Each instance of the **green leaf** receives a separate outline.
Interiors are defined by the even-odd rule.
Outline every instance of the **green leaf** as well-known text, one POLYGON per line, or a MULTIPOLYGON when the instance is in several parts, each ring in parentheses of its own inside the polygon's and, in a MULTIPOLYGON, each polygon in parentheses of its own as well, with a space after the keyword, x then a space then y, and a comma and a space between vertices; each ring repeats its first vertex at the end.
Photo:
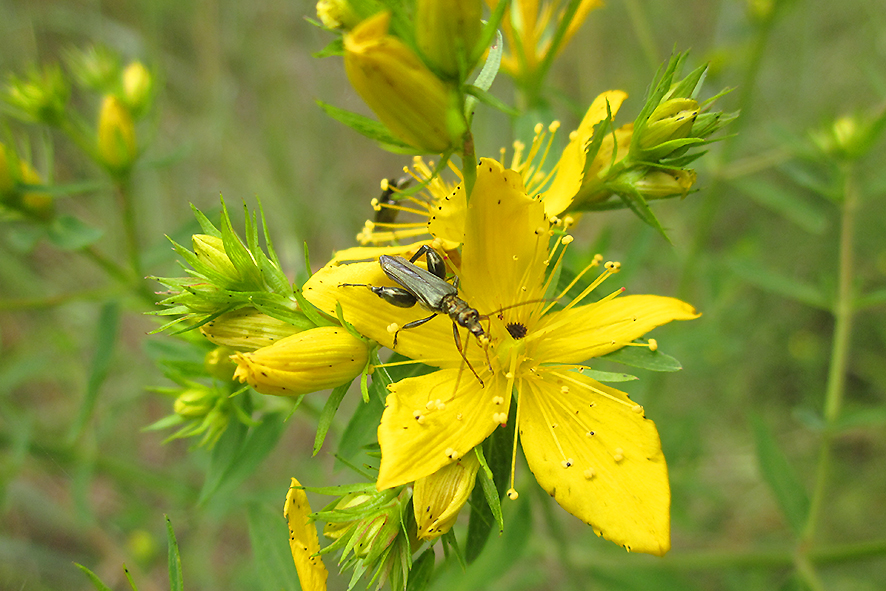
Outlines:
POLYGON ((601 371, 589 369, 586 369, 581 373, 585 376, 593 379, 599 382, 606 383, 613 383, 630 381, 639 379, 637 377, 626 373, 621 373, 601 371))
POLYGON ((434 573, 435 563, 435 554, 433 549, 429 548, 420 555, 413 563, 409 573, 406 591, 424 591, 428 586, 434 573))
POLYGON ((673 372, 682 370, 682 366, 678 360, 670 356, 659 351, 651 351, 648 347, 626 346, 621 349, 600 357, 599 359, 611 361, 634 367, 661 372, 673 372))
POLYGON ((247 509, 247 521, 252 552, 253 572, 260 585, 252 588, 270 591, 298 591, 300 588, 297 574, 289 547, 286 543, 280 543, 281 537, 286 535, 285 525, 281 523, 278 513, 272 511, 264 505, 252 504, 247 509))
POLYGON ((94 574, 91 570, 84 566, 80 564, 75 562, 74 565, 79 569, 86 574, 86 575, 90 580, 97 591, 112 591, 109 587, 104 584, 97 575, 94 574))
POLYGON ((734 187, 760 205, 774 212, 808 232, 815 235, 822 235, 827 229, 829 225, 828 213, 798 192, 785 189, 774 182, 758 175, 749 177, 745 177, 731 182, 734 187))
POLYGON ((467 93, 481 102, 504 113, 515 117, 521 114, 517 110, 509 106, 494 95, 478 87, 466 84, 465 89, 467 93))
POLYGON ((340 405, 352 382, 350 381, 335 388, 334 388, 326 402, 318 420, 317 430, 313 449, 312 456, 316 456, 322 446, 328 431, 332 423, 340 405))
POLYGON ((635 190, 622 190, 618 195, 629 208, 644 222, 658 231, 666 241, 670 244, 671 242, 665 230, 649 207, 647 202, 639 192, 635 190))
POLYGON ((767 291, 821 310, 830 311, 831 307, 830 298, 815 286, 803 282, 795 278, 786 276, 775 270, 763 268, 759 263, 746 260, 733 259, 727 262, 730 270, 749 283, 767 291))
POLYGON ((85 393, 76 418, 73 423, 69 437, 69 441, 73 442, 79 437, 95 408, 100 388, 108 374, 112 363, 120 316, 120 307, 118 301, 109 301, 102 307, 98 319, 94 351, 85 393))
POLYGON ((754 434, 758 461, 763 478, 771 490, 786 520, 796 534, 800 534, 804 527, 809 509, 809 502, 808 493, 785 455, 779 447, 777 441, 764 421, 759 415, 752 415, 751 421, 754 434))
POLYGON ((192 211, 194 214, 204 234, 212 236, 216 238, 220 238, 222 237, 221 233, 211 221, 195 206, 191 204, 192 211))
POLYGON ((343 38, 339 37, 330 42, 326 47, 317 52, 310 54, 315 58, 320 58, 340 55, 344 55, 343 38))
POLYGON ((204 504, 211 497, 223 489, 231 489, 240 484, 257 469, 267 455, 273 450, 283 431, 284 423, 279 414, 267 414, 262 418, 262 422, 245 433, 235 427, 242 424, 233 421, 213 450, 213 455, 206 481, 198 499, 198 504, 204 504))
POLYGON ((94 243, 102 237, 103 231, 88 225, 73 216, 64 215, 56 217, 47 228, 47 239, 55 246, 62 250, 70 251, 82 249, 94 243))
POLYGON ((392 135, 385 125, 381 123, 359 114, 338 108, 318 100, 318 105, 332 118, 346 125, 366 137, 382 144, 393 151, 411 154, 415 153, 416 149, 392 135))
POLYGON ((183 591, 183 580, 182 565, 177 542, 168 514, 166 517, 168 549, 168 566, 170 586, 170 591, 183 591))

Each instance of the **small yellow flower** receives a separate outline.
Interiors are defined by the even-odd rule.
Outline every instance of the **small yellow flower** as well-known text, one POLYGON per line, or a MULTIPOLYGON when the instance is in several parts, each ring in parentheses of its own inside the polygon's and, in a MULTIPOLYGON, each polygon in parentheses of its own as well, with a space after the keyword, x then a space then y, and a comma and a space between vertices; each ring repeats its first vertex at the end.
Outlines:
POLYGON ((130 112, 136 118, 143 116, 149 108, 150 104, 153 82, 152 75, 144 65, 138 61, 130 63, 124 70, 122 75, 123 87, 123 98, 130 112))
POLYGON ((233 377, 247 383, 260 393, 284 396, 295 396, 338 386, 358 376, 366 365, 368 358, 368 348, 366 343, 352 335, 343 327, 319 327, 298 333, 280 340, 274 344, 249 353, 236 353, 233 357, 238 366, 233 377))
POLYGON ((463 121, 459 122, 459 109, 453 105, 454 96, 451 88, 430 71, 413 51, 399 39, 388 34, 390 12, 381 12, 362 22, 344 37, 345 69, 349 80, 356 91, 390 131, 404 142, 420 150, 433 153, 445 153, 462 134, 463 121))
MULTIPOLYGON (((635 551, 662 555, 669 549, 669 492, 667 469, 655 425, 644 416, 643 409, 624 394, 584 375, 586 361, 627 346, 658 325, 699 316, 691 306, 674 298, 645 295, 620 296, 621 288, 596 302, 582 303, 592 289, 619 269, 611 262, 597 280, 561 310, 551 311, 553 303, 542 301, 548 289, 548 266, 561 260, 563 252, 549 252, 551 226, 542 201, 528 197, 520 175, 489 159, 482 159, 468 210, 462 255, 455 270, 460 279, 460 294, 470 306, 488 316, 490 372, 483 349, 470 338, 462 346, 485 386, 463 369, 463 360, 453 342, 451 321, 443 316, 400 334, 396 350, 406 356, 440 368, 437 372, 392 383, 378 434, 382 455, 377 487, 384 489, 424 478, 462 458, 502 424, 514 419, 525 457, 538 482, 563 508, 588 523, 602 536, 635 551), (517 417, 508 417, 511 395, 517 396, 517 417)), ((345 283, 390 285, 376 262, 327 266, 305 284, 305 296, 328 313, 339 303, 347 320, 365 335, 390 348, 394 337, 386 329, 392 322, 400 326, 422 317, 425 311, 386 306, 369 290, 336 286, 345 283)), ((559 248, 571 241, 567 235, 556 243, 559 248)))
POLYGON ((135 130, 132 116, 120 99, 112 95, 108 95, 104 97, 99 117, 98 130, 98 142, 99 154, 105 166, 112 170, 120 172, 130 169, 137 155, 137 148, 135 130))
POLYGON ((470 453, 463 458, 442 468, 436 472, 415 482, 413 497, 413 502, 418 538, 429 541, 435 539, 449 531, 454 524, 459 512, 467 501, 474 487, 476 476, 480 466, 476 454, 470 453))
POLYGON ((284 519, 288 522, 290 548, 301 586, 304 591, 325 591, 328 572, 319 555, 320 548, 318 535, 316 527, 310 519, 311 509, 307 497, 298 480, 292 477, 290 489, 287 494, 284 509, 284 519))

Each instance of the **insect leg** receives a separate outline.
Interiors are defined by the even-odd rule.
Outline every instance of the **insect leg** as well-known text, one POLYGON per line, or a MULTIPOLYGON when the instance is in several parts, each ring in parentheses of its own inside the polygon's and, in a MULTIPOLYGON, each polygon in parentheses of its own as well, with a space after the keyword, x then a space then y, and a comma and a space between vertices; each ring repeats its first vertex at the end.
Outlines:
POLYGON ((422 325, 429 321, 439 314, 435 313, 430 316, 425 318, 410 322, 406 324, 401 327, 395 332, 394 337, 393 345, 396 346, 399 333, 401 330, 414 328, 422 325))
POLYGON ((441 279, 445 280, 446 276, 446 268, 444 260, 435 250, 426 244, 421 246, 415 254, 410 258, 409 262, 413 263, 422 256, 425 256, 428 270, 429 271, 441 279))
MULTIPOLYGON (((454 320, 452 324, 453 328, 453 332, 455 343, 460 354, 468 367, 479 381, 482 388, 486 385, 476 372, 466 356, 465 351, 467 347, 467 342, 463 349, 458 330, 458 325, 454 320)), ((468 334, 468 343, 470 339, 470 334, 468 334)), ((487 359, 488 357, 488 351, 487 353, 487 359)))

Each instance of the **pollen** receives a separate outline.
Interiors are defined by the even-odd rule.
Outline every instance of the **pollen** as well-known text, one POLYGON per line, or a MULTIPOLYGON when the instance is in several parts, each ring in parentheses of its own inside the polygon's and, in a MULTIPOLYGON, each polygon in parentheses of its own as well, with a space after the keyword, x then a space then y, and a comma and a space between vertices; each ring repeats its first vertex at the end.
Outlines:
POLYGON ((515 501, 519 496, 518 492, 513 488, 511 488, 507 491, 507 495, 510 500, 515 501))
POLYGON ((392 323, 388 325, 386 329, 389 334, 393 334, 397 332, 400 328, 398 324, 396 323, 392 323))
POLYGON ((638 414, 642 414, 644 409, 643 410, 643 406, 639 405, 635 405, 632 407, 632 411, 638 414))
POLYGON ((562 238, 561 243, 564 245, 568 245, 572 242, 574 241, 574 237, 571 235, 566 235, 562 238))
POLYGON ((614 452, 613 458, 615 462, 619 463, 624 460, 624 452, 622 448, 619 447, 615 449, 615 454, 614 452))
POLYGON ((506 424, 507 418, 507 414, 502 412, 503 413, 493 413, 493 420, 495 423, 503 425, 506 424))
POLYGON ((446 456, 450 459, 454 461, 457 460, 461 457, 459 453, 459 452, 452 448, 447 448, 445 451, 446 456))
POLYGON ((586 480, 590 480, 594 478, 596 474, 595 470, 590 467, 585 470, 584 469, 583 475, 586 480))
POLYGON ((548 130, 551 133, 555 133, 559 129, 561 124, 560 121, 556 120, 549 125, 548 130))
POLYGON ((607 261, 604 266, 610 273, 616 273, 620 271, 621 266, 620 262, 614 261, 607 261))
POLYGON ((649 339, 648 342, 649 350, 653 352, 657 351, 658 345, 657 340, 655 339, 649 339))
POLYGON ((460 421, 463 420, 463 415, 462 413, 458 413, 456 416, 456 420, 460 421))
POLYGON ((573 461, 572 458, 568 458, 570 459, 562 460, 561 465, 564 469, 569 468, 573 465, 573 461))
MULTIPOLYGON (((371 205, 374 211, 381 211, 381 206, 379 201, 378 198, 373 198, 371 201, 371 205)), ((386 185, 386 178, 384 182, 383 180, 383 185, 386 185)), ((386 186, 384 189, 386 190, 386 186)))
POLYGON ((509 380, 513 379, 514 377, 514 373, 510 371, 506 373, 504 377, 509 380))

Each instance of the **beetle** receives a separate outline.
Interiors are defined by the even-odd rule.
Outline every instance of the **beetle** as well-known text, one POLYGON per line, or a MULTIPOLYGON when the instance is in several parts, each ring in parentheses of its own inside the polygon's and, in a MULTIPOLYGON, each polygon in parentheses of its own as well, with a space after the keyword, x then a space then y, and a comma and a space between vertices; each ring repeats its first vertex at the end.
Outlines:
POLYGON ((458 296, 458 277, 452 283, 446 282, 446 267, 443 257, 428 245, 424 245, 408 260, 400 256, 380 255, 379 263, 384 273, 401 287, 379 286, 343 283, 338 287, 367 287, 375 294, 394 306, 405 308, 413 307, 417 303, 432 313, 431 316, 410 322, 398 328, 394 335, 393 344, 395 348, 400 330, 414 328, 422 325, 441 314, 447 314, 452 321, 454 339, 459 352, 465 362, 483 387, 483 382, 465 355, 458 330, 459 325, 465 328, 474 335, 487 354, 487 365, 489 338, 481 323, 483 316, 458 296), (413 264, 423 255, 427 263, 427 270, 413 264))

